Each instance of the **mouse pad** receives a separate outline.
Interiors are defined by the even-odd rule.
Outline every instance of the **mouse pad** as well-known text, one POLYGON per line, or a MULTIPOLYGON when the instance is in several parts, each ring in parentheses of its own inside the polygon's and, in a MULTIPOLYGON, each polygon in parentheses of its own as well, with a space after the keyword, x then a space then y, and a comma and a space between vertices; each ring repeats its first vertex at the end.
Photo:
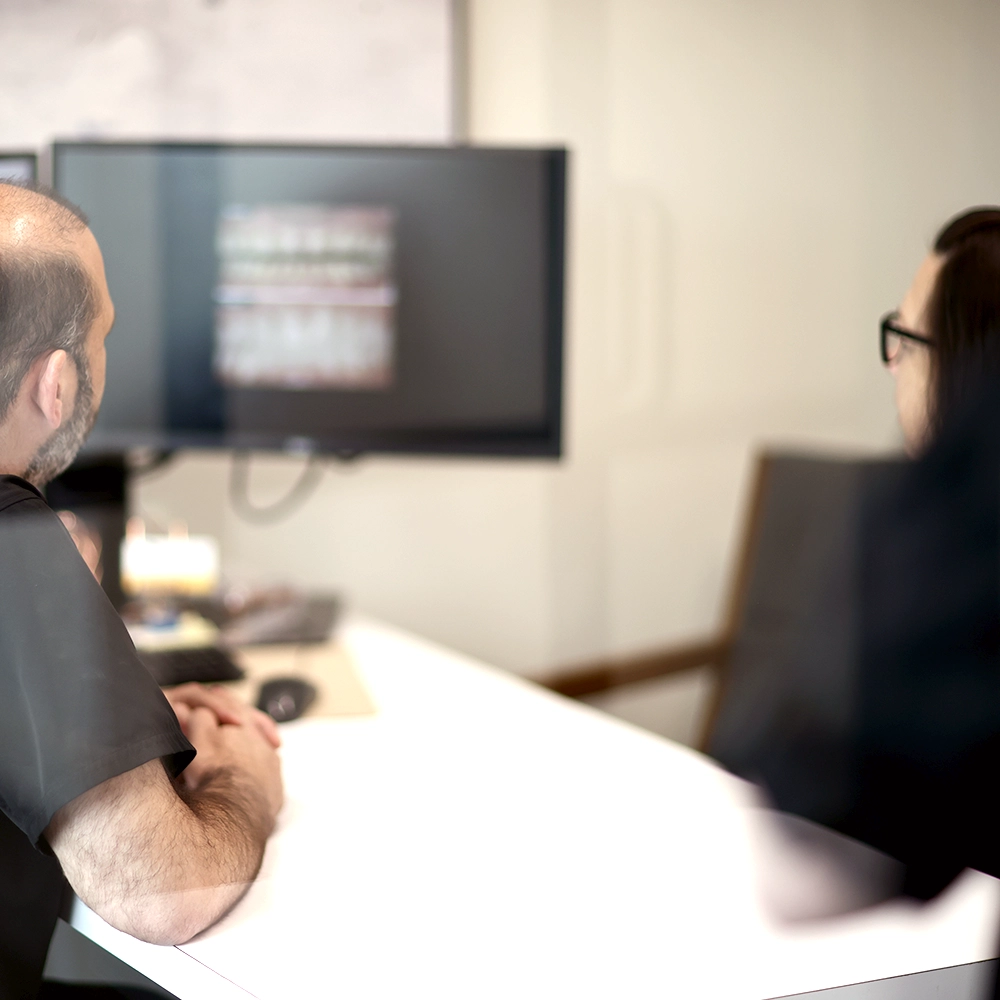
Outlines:
POLYGON ((246 670, 246 679, 228 683, 226 687, 243 700, 253 703, 263 682, 279 677, 295 677, 309 682, 317 688, 317 697, 304 714, 304 718, 372 715, 376 710, 345 649, 334 642, 314 645, 282 645, 246 648, 236 651, 232 657, 246 670))

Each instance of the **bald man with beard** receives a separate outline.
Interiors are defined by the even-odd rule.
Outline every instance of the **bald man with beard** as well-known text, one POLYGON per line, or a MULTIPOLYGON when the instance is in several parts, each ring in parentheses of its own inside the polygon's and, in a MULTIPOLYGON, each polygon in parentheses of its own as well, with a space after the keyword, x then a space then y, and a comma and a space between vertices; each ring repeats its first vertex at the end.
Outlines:
POLYGON ((0 182, 0 1000, 39 996, 42 967, 66 885, 114 927, 151 943, 181 944, 220 918, 240 899, 256 876, 283 797, 275 728, 268 718, 215 690, 188 684, 164 695, 142 666, 123 625, 40 490, 69 465, 96 419, 105 383, 105 340, 115 320, 100 249, 81 212, 52 193, 0 182))

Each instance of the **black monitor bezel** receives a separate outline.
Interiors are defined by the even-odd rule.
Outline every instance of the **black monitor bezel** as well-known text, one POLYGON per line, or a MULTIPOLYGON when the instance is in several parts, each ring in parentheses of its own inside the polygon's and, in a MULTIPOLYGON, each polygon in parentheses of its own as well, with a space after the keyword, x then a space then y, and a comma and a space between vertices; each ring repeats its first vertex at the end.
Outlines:
POLYGON ((254 434, 169 432, 104 432, 87 443, 85 452, 107 452, 146 448, 167 451, 180 448, 302 452, 345 457, 368 453, 559 458, 562 454, 567 191, 568 152, 565 147, 533 147, 411 144, 397 145, 256 142, 58 140, 52 144, 52 177, 54 190, 60 191, 60 162, 64 150, 101 149, 142 150, 180 149, 250 152, 275 150, 298 152, 420 153, 481 156, 528 153, 545 155, 548 183, 546 340, 545 347, 545 416, 539 425, 520 429, 513 427, 485 430, 449 428, 414 430, 355 430, 324 438, 293 438, 254 434))

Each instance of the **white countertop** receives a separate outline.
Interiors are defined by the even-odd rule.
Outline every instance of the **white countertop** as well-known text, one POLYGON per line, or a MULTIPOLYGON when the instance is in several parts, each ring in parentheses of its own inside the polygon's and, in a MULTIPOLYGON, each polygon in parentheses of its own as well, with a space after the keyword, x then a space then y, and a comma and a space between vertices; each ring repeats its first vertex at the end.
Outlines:
POLYGON ((777 927, 763 914, 754 889, 755 864, 748 827, 751 790, 701 755, 454 653, 375 623, 350 618, 340 635, 379 711, 371 717, 301 720, 283 728, 287 800, 257 883, 228 918, 180 949, 150 946, 115 931, 78 902, 72 925, 184 1000, 310 997, 554 998, 675 997, 690 1000, 758 1000, 993 958, 1000 914, 1000 882, 971 871, 930 906, 894 902, 852 917, 794 929, 777 927))

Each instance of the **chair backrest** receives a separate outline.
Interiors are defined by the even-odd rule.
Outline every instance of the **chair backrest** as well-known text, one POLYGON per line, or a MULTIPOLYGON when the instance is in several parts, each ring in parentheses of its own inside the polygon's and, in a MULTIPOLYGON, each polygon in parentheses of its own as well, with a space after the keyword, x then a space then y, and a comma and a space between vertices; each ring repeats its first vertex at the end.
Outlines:
MULTIPOLYGON (((731 646, 707 747, 710 753, 733 771, 750 777, 768 747, 775 745, 775 729, 800 734, 798 745, 825 760, 832 782, 844 763, 830 758, 844 742, 826 736, 841 733, 852 717, 859 618, 858 544, 862 502, 879 480, 895 474, 900 462, 851 460, 771 453, 761 458, 755 506, 748 528, 742 567, 738 569, 730 611, 731 646)), ((816 760, 787 761, 788 768, 809 764, 815 774, 816 760)), ((829 786, 822 794, 836 794, 829 786)))

